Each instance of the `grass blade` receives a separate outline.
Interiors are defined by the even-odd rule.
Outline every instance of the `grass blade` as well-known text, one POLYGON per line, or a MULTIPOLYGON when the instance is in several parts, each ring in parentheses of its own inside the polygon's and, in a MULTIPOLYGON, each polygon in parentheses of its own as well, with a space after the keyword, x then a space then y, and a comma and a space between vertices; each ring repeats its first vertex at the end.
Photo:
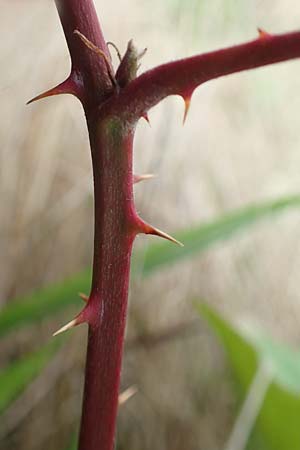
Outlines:
MULTIPOLYGON (((300 429, 299 425, 300 407, 300 352, 276 342, 254 329, 236 327, 225 320, 217 313, 206 305, 198 305, 197 308, 200 314, 207 322, 219 338, 226 351, 234 377, 237 382, 241 398, 245 398, 251 383, 262 361, 271 375, 270 382, 257 417, 257 421, 252 438, 259 437, 263 439, 265 450, 300 450, 300 429)), ((256 450, 257 447, 250 446, 256 450)))
MULTIPOLYGON (((159 268, 174 264, 208 249, 217 243, 232 237, 263 219, 269 218, 276 214, 282 213, 289 208, 298 208, 300 204, 300 194, 256 205, 248 206, 227 214, 211 222, 186 230, 177 233, 176 237, 185 244, 184 248, 178 247, 168 242, 150 244, 146 253, 135 252, 132 264, 132 278, 137 273, 143 276, 149 275, 159 268)), ((70 305, 74 305, 80 301, 77 297, 77 292, 89 292, 91 275, 89 269, 64 282, 44 289, 30 295, 11 302, 0 312, 0 336, 5 334, 12 330, 31 323, 56 313, 70 305)))
MULTIPOLYGON (((148 249, 143 259, 143 275, 147 275, 163 265, 167 265, 178 262, 184 259, 204 251, 221 241, 223 241, 232 237, 246 229, 250 226, 255 224, 263 219, 269 218, 276 214, 282 213, 289 208, 299 208, 300 204, 300 195, 296 195, 260 204, 248 206, 226 214, 216 220, 196 227, 192 229, 184 230, 176 234, 176 239, 185 244, 183 248, 171 245, 167 242, 152 244, 148 249)), ((138 253, 133 261, 133 269, 141 264, 141 257, 138 253)))
POLYGON ((23 357, 19 360, 10 364, 9 366, 0 372, 0 414, 9 406, 11 402, 15 400, 18 396, 25 388, 42 370, 52 358, 55 353, 64 341, 60 339, 53 339, 51 342, 37 351, 23 357))
POLYGON ((70 305, 83 302, 78 297, 78 292, 88 292, 90 285, 90 271, 86 270, 72 278, 65 281, 40 290, 32 294, 16 300, 4 307, 0 314, 0 336, 4 335, 12 330, 38 321, 42 319, 47 318, 70 305))

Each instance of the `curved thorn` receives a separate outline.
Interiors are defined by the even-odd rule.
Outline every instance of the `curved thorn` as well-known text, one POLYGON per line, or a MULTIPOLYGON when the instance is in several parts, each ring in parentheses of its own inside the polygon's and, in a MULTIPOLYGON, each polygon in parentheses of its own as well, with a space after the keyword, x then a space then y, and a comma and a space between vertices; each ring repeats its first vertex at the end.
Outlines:
POLYGON ((80 323, 76 318, 74 319, 62 327, 54 333, 53 332, 53 337, 54 337, 74 327, 80 323))
POLYGON ((119 405, 121 405, 128 401, 128 400, 138 392, 138 390, 136 386, 131 386, 120 394, 119 395, 118 401, 119 405))
POLYGON ((89 299, 89 298, 86 294, 82 293, 78 293, 79 297, 84 301, 87 303, 89 299))
POLYGON ((75 83, 72 78, 72 74, 71 73, 70 77, 55 87, 44 92, 33 98, 26 103, 28 105, 34 102, 48 97, 53 96, 64 94, 72 94, 78 97, 79 95, 77 92, 77 88, 75 83))
POLYGON ((146 121, 149 125, 151 128, 151 124, 149 118, 148 113, 143 113, 141 117, 145 119, 143 120, 147 120, 146 121))
POLYGON ((264 39, 270 37, 271 35, 267 32, 260 28, 257 28, 257 29, 259 36, 260 39, 264 39))
POLYGON ((136 184, 142 181, 151 179, 156 178, 156 175, 154 174, 144 174, 142 175, 133 175, 133 183, 136 184))
POLYGON ((183 125, 185 124, 188 113, 190 108, 192 93, 184 96, 183 95, 184 104, 185 102, 185 107, 183 121, 183 125))
POLYGON ((142 221, 140 232, 147 234, 155 235, 161 237, 170 241, 182 247, 185 245, 173 237, 164 232, 159 229, 152 226, 153 225, 146 224, 146 223, 142 221))

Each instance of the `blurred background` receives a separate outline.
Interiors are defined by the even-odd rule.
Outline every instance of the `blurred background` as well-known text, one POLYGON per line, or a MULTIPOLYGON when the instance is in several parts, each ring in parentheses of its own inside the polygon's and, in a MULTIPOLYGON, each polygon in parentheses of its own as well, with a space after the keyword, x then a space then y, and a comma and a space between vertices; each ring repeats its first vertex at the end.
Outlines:
MULTIPOLYGON (((186 124, 182 127, 183 103, 181 98, 169 98, 149 112, 151 127, 144 121, 139 122, 135 143, 135 173, 155 173, 157 178, 135 186, 137 209, 146 220, 187 242, 185 254, 171 249, 171 244, 158 244, 156 237, 139 237, 136 242, 122 383, 122 390, 135 385, 139 392, 120 407, 117 450, 244 450, 300 450, 300 378, 299 328, 300 306, 299 288, 300 188, 299 164, 300 61, 294 61, 216 80, 202 86, 195 92, 186 124)), ((1 253, 0 290, 0 448, 4 450, 70 450, 74 446, 80 414, 86 339, 86 327, 79 327, 61 339, 53 340, 50 335, 81 308, 78 292, 88 292, 93 238, 93 187, 87 133, 82 110, 78 101, 70 96, 51 98, 26 107, 26 101, 64 79, 69 72, 69 57, 53 0, 1 1, 1 5, 0 140, 1 253)), ((299 29, 300 2, 293 0, 151 0, 120 0, 113 2, 97 0, 96 4, 106 38, 116 44, 123 54, 131 37, 140 48, 148 47, 141 71, 163 62, 254 39, 259 26, 272 34, 299 29)))

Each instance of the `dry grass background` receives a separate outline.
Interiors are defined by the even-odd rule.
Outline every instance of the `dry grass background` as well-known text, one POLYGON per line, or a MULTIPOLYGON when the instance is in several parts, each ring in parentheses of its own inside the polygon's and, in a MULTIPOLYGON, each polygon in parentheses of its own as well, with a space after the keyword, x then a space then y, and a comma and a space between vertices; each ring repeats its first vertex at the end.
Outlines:
MULTIPOLYGON (((17 296, 71 275, 90 264, 92 255, 93 212, 91 167, 86 128, 79 103, 71 97, 52 98, 28 107, 24 106, 28 99, 63 79, 69 70, 69 60, 53 0, 2 0, 0 19, 1 30, 0 115, 0 188, 1 206, 0 301, 2 305, 17 296)), ((159 178, 136 187, 136 200, 140 214, 167 232, 209 219, 236 207, 300 190, 299 114, 300 106, 300 62, 296 61, 218 80, 201 87, 195 94, 186 126, 182 128, 183 105, 180 98, 167 99, 150 113, 151 127, 140 121, 135 144, 136 173, 155 172, 159 178)), ((142 333, 160 331, 195 316, 191 302, 192 297, 204 298, 233 319, 255 320, 285 341, 296 344, 300 341, 299 326, 300 308, 298 278, 300 260, 298 214, 290 212, 280 219, 262 224, 240 237, 217 247, 202 257, 157 274, 146 281, 137 281, 132 285, 128 334, 129 338, 142 333)), ((222 353, 200 320, 198 336, 181 337, 150 348, 141 346, 129 349, 124 362, 123 385, 137 384, 139 392, 120 412, 120 449, 220 450, 228 438, 234 419, 234 403, 222 353)), ((148 46, 148 52, 143 61, 143 69, 168 60, 251 39, 259 26, 271 32, 281 32, 299 28, 299 2, 292 0, 226 0, 162 0, 122 0, 107 2, 99 0, 97 4, 107 39, 113 40, 123 52, 127 42, 132 36, 140 47, 148 46)), ((58 450, 66 447, 79 415, 86 330, 80 329, 71 335, 69 342, 43 374, 8 411, 2 421, 3 426, 1 450, 58 450)), ((3 341, 0 362, 4 363, 39 345, 40 339, 47 339, 59 323, 46 318, 35 328, 24 331, 3 341)), ((141 237, 136 245, 142 247, 153 238, 141 237)))

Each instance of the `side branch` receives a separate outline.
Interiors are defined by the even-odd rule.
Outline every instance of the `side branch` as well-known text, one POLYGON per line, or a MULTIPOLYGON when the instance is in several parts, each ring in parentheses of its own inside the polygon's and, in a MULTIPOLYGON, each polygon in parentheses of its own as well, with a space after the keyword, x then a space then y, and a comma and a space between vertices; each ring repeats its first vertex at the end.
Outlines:
POLYGON ((258 39, 246 43, 168 63, 157 67, 144 73, 129 84, 121 93, 118 100, 119 108, 121 103, 125 115, 130 120, 136 120, 167 96, 172 95, 181 95, 187 103, 196 87, 209 80, 233 73, 255 68, 300 57, 300 32, 296 32, 277 35, 271 35, 260 30, 258 39))

